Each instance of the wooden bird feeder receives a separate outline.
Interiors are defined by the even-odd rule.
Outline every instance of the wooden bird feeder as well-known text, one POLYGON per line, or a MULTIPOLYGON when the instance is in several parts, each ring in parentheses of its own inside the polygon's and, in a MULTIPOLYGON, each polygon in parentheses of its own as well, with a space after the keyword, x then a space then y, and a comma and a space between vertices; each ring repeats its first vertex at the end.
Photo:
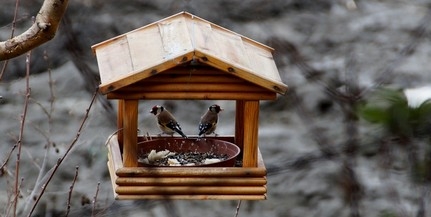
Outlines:
POLYGON ((258 132, 259 100, 275 100, 277 94, 285 94, 287 87, 281 80, 272 55, 273 49, 257 42, 186 12, 182 12, 92 46, 97 58, 101 79, 100 92, 107 95, 108 99, 118 99, 118 133, 108 139, 108 166, 116 199, 202 199, 257 200, 266 199, 266 169, 258 147, 258 132), (229 136, 221 135, 215 138, 235 143, 241 150, 242 166, 230 167, 138 167, 138 149, 144 139, 138 135, 138 100, 232 100, 236 101, 235 135, 229 136))

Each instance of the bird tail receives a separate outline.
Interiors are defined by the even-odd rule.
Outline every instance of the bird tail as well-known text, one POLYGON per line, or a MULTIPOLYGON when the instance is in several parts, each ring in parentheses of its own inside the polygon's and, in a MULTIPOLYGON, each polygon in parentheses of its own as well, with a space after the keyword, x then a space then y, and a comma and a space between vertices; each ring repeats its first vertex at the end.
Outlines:
POLYGON ((182 131, 178 129, 173 129, 184 138, 188 138, 187 137, 182 131))

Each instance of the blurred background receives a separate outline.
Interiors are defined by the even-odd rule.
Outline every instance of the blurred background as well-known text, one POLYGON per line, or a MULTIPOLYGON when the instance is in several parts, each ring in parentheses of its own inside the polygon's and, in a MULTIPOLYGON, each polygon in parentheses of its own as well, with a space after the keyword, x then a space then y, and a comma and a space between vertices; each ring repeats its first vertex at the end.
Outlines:
MULTIPOLYGON (((259 144, 268 172, 268 199, 264 201, 242 201, 238 216, 260 217, 325 216, 378 216, 382 217, 403 216, 431 217, 430 196, 431 172, 431 105, 425 101, 431 93, 431 46, 430 42, 431 2, 426 0, 394 0, 390 1, 370 0, 247 0, 166 0, 150 1, 78 0, 69 2, 67 12, 55 38, 32 51, 30 84, 31 94, 24 131, 20 176, 22 180, 19 211, 32 199, 30 192, 38 186, 38 176, 53 167, 73 140, 99 82, 96 58, 90 49, 92 45, 180 12, 186 11, 274 48, 274 56, 282 79, 289 87, 289 92, 275 101, 261 101, 259 144)), ((116 101, 106 101, 105 96, 98 96, 78 141, 54 177, 36 209, 35 216, 63 216, 67 208, 67 197, 78 165, 79 172, 73 191, 69 216, 209 216, 235 216, 238 201, 115 201, 106 164, 107 159, 106 140, 116 129, 116 101)), ((10 151, 17 142, 20 131, 20 119, 23 112, 26 88, 25 75, 26 69, 25 54, 8 62, 0 81, 0 162, 3 166, 0 178, 0 210, 0 216, 9 216, 7 212, 13 193, 16 152, 13 152, 8 163, 4 164, 10 151)), ((195 134, 200 116, 214 101, 144 101, 140 103, 139 124, 141 132, 158 133, 156 123, 149 111, 154 104, 163 104, 176 116, 186 134, 195 134)), ((43 1, 19 1, 19 5, 15 35, 22 33, 30 26, 43 1)), ((2 0, 0 10, 0 40, 4 41, 10 37, 16 0, 2 0)), ((217 101, 225 109, 220 116, 218 134, 232 134, 234 129, 235 102, 231 101, 217 101)))

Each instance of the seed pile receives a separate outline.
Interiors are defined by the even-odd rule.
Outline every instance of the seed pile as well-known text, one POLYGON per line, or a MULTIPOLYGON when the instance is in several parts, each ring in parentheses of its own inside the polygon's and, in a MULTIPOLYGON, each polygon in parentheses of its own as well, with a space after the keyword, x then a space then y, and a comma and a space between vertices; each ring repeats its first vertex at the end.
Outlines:
POLYGON ((155 160, 149 161, 148 158, 149 153, 145 154, 141 157, 139 161, 148 164, 156 166, 197 166, 207 164, 214 163, 226 160, 229 156, 226 154, 216 154, 212 152, 207 152, 203 153, 197 152, 182 152, 178 153, 174 152, 170 152, 168 156, 155 160))

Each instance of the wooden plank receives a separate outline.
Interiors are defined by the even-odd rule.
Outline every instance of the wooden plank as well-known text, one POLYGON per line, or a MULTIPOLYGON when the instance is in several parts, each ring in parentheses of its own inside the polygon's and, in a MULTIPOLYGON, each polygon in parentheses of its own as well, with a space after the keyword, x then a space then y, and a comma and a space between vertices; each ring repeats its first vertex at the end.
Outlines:
POLYGON ((114 81, 119 77, 125 76, 131 71, 133 71, 133 65, 131 61, 129 46, 128 42, 126 37, 121 37, 109 44, 99 46, 96 51, 96 54, 101 81, 103 83, 108 83, 114 81))
POLYGON ((219 167, 125 167, 119 168, 116 172, 117 176, 122 177, 262 177, 266 175, 266 169, 257 167, 252 168, 234 167, 229 168, 219 167))
POLYGON ((235 65, 239 65, 244 68, 249 68, 249 61, 246 54, 241 36, 237 34, 233 34, 222 30, 218 28, 213 28, 211 33, 211 37, 213 37, 213 41, 216 41, 217 50, 216 54, 218 58, 219 58, 225 62, 231 63, 235 63, 235 65))
POLYGON ((210 55, 202 51, 196 50, 194 55, 199 58, 201 62, 203 62, 218 69, 228 72, 233 75, 239 77, 257 85, 261 86, 267 89, 284 95, 287 90, 287 85, 286 85, 280 81, 275 81, 268 79, 261 75, 257 72, 253 72, 250 68, 246 68, 242 65, 236 63, 232 61, 223 59, 217 56, 210 55))
POLYGON ((188 19, 187 20, 187 25, 190 37, 192 42, 195 49, 205 50, 205 51, 215 55, 219 52, 218 48, 217 43, 212 36, 212 27, 211 23, 206 22, 200 19, 194 19, 193 15, 188 19))
POLYGON ((107 164, 109 173, 110 175, 111 183, 114 196, 115 198, 118 194, 115 191, 115 190, 117 187, 118 186, 115 181, 116 181, 117 176, 115 174, 114 165, 113 167, 113 162, 112 160, 108 160, 107 164))
POLYGON ((144 93, 126 92, 117 91, 112 93, 108 93, 107 96, 108 99, 127 99, 134 100, 132 99, 163 100, 218 100, 240 100, 238 99, 247 100, 275 100, 277 95, 273 92, 267 91, 269 92, 215 92, 147 92, 144 93))
POLYGON ((202 23, 206 23, 212 26, 210 28, 219 29, 228 33, 236 35, 239 35, 243 40, 249 42, 247 43, 252 43, 262 47, 262 49, 270 50, 270 51, 274 50, 274 49, 266 45, 254 40, 250 38, 239 34, 233 31, 218 25, 201 18, 190 13, 186 12, 181 12, 184 13, 180 15, 187 17, 186 18, 189 20, 194 21, 198 21, 202 23))
POLYGON ((118 169, 123 167, 123 162, 121 152, 120 152, 118 140, 116 135, 113 135, 109 140, 107 144, 108 152, 108 160, 111 160, 114 171, 117 171, 118 169))
POLYGON ((137 158, 137 132, 138 126, 137 122, 138 118, 138 100, 124 100, 123 113, 123 163, 124 167, 134 167, 138 166, 137 158))
POLYGON ((214 195, 252 195, 265 194, 267 189, 263 186, 166 186, 162 187, 158 186, 118 186, 116 189, 116 193, 120 195, 127 194, 135 195, 139 194, 146 195, 144 194, 152 195, 156 194, 165 195, 199 195, 203 194, 214 195))
POLYGON ((163 43, 160 34, 159 29, 157 25, 148 26, 148 28, 138 31, 132 32, 127 35, 128 42, 130 47, 131 58, 133 65, 134 70, 145 69, 152 67, 164 61, 165 61, 165 53, 163 49, 163 43))
POLYGON ((189 62, 185 62, 184 64, 168 69, 162 73, 158 74, 160 75, 164 75, 166 74, 173 75, 213 75, 226 76, 226 72, 218 69, 198 62, 199 63, 192 63, 190 60, 189 62))
POLYGON ((118 195, 115 199, 122 200, 175 200, 229 200, 266 200, 267 198, 266 194, 260 194, 258 195, 118 195))
POLYGON ((246 120, 244 104, 245 106, 244 100, 238 100, 236 101, 235 118, 235 142, 234 142, 241 150, 241 157, 243 156, 244 148, 244 129, 243 125, 244 121, 245 118, 246 120))
POLYGON ((244 111, 245 117, 243 121, 244 132, 243 163, 243 167, 256 167, 258 162, 258 129, 259 107, 259 101, 244 101, 244 111))
POLYGON ((159 73, 183 63, 185 61, 187 61, 193 58, 193 52, 189 52, 181 56, 176 57, 166 62, 160 62, 156 65, 148 66, 148 68, 135 69, 135 71, 133 71, 124 76, 118 76, 115 81, 110 82, 99 85, 99 90, 102 94, 106 94, 139 81, 152 76, 159 73))
MULTIPOLYGON (((264 163, 263 158, 261 154, 259 147, 258 149, 258 168, 265 168, 265 171, 266 171, 266 168, 264 163)), ((265 176, 266 176, 266 172, 265 172, 265 176)))
POLYGON ((164 53, 163 59, 168 60, 172 59, 178 56, 182 55, 186 52, 193 51, 193 47, 188 33, 186 21, 184 17, 178 17, 174 19, 170 19, 162 21, 157 24, 159 31, 160 37, 162 42, 162 46, 164 53))
POLYGON ((256 85, 244 82, 242 83, 200 83, 196 84, 188 83, 158 83, 144 82, 140 82, 136 85, 133 85, 126 88, 125 91, 136 92, 221 92, 219 93, 226 92, 267 92, 267 90, 256 85))
POLYGON ((241 83, 248 83, 243 80, 233 76, 223 75, 212 75, 198 74, 194 72, 189 73, 186 72, 182 74, 169 74, 161 73, 160 75, 154 76, 144 80, 143 82, 139 82, 135 85, 138 85, 142 83, 182 83, 197 84, 201 83, 203 84, 211 82, 212 83, 228 83, 232 84, 241 83))
POLYGON ((262 177, 255 178, 253 177, 241 178, 233 177, 235 178, 225 177, 169 177, 165 178, 155 177, 120 177, 116 180, 116 184, 120 186, 262 186, 267 184, 266 178, 262 177))
POLYGON ((125 100, 122 99, 118 100, 117 111, 118 111, 117 116, 117 129, 119 129, 117 133, 117 138, 120 150, 123 150, 123 114, 124 101, 125 100))
POLYGON ((253 70, 249 71, 252 73, 257 73, 266 78, 267 79, 271 80, 274 82, 280 82, 282 81, 276 65, 271 52, 267 50, 262 49, 254 44, 247 44, 247 42, 244 46, 245 50, 245 54, 248 58, 250 63, 249 67, 253 70))

